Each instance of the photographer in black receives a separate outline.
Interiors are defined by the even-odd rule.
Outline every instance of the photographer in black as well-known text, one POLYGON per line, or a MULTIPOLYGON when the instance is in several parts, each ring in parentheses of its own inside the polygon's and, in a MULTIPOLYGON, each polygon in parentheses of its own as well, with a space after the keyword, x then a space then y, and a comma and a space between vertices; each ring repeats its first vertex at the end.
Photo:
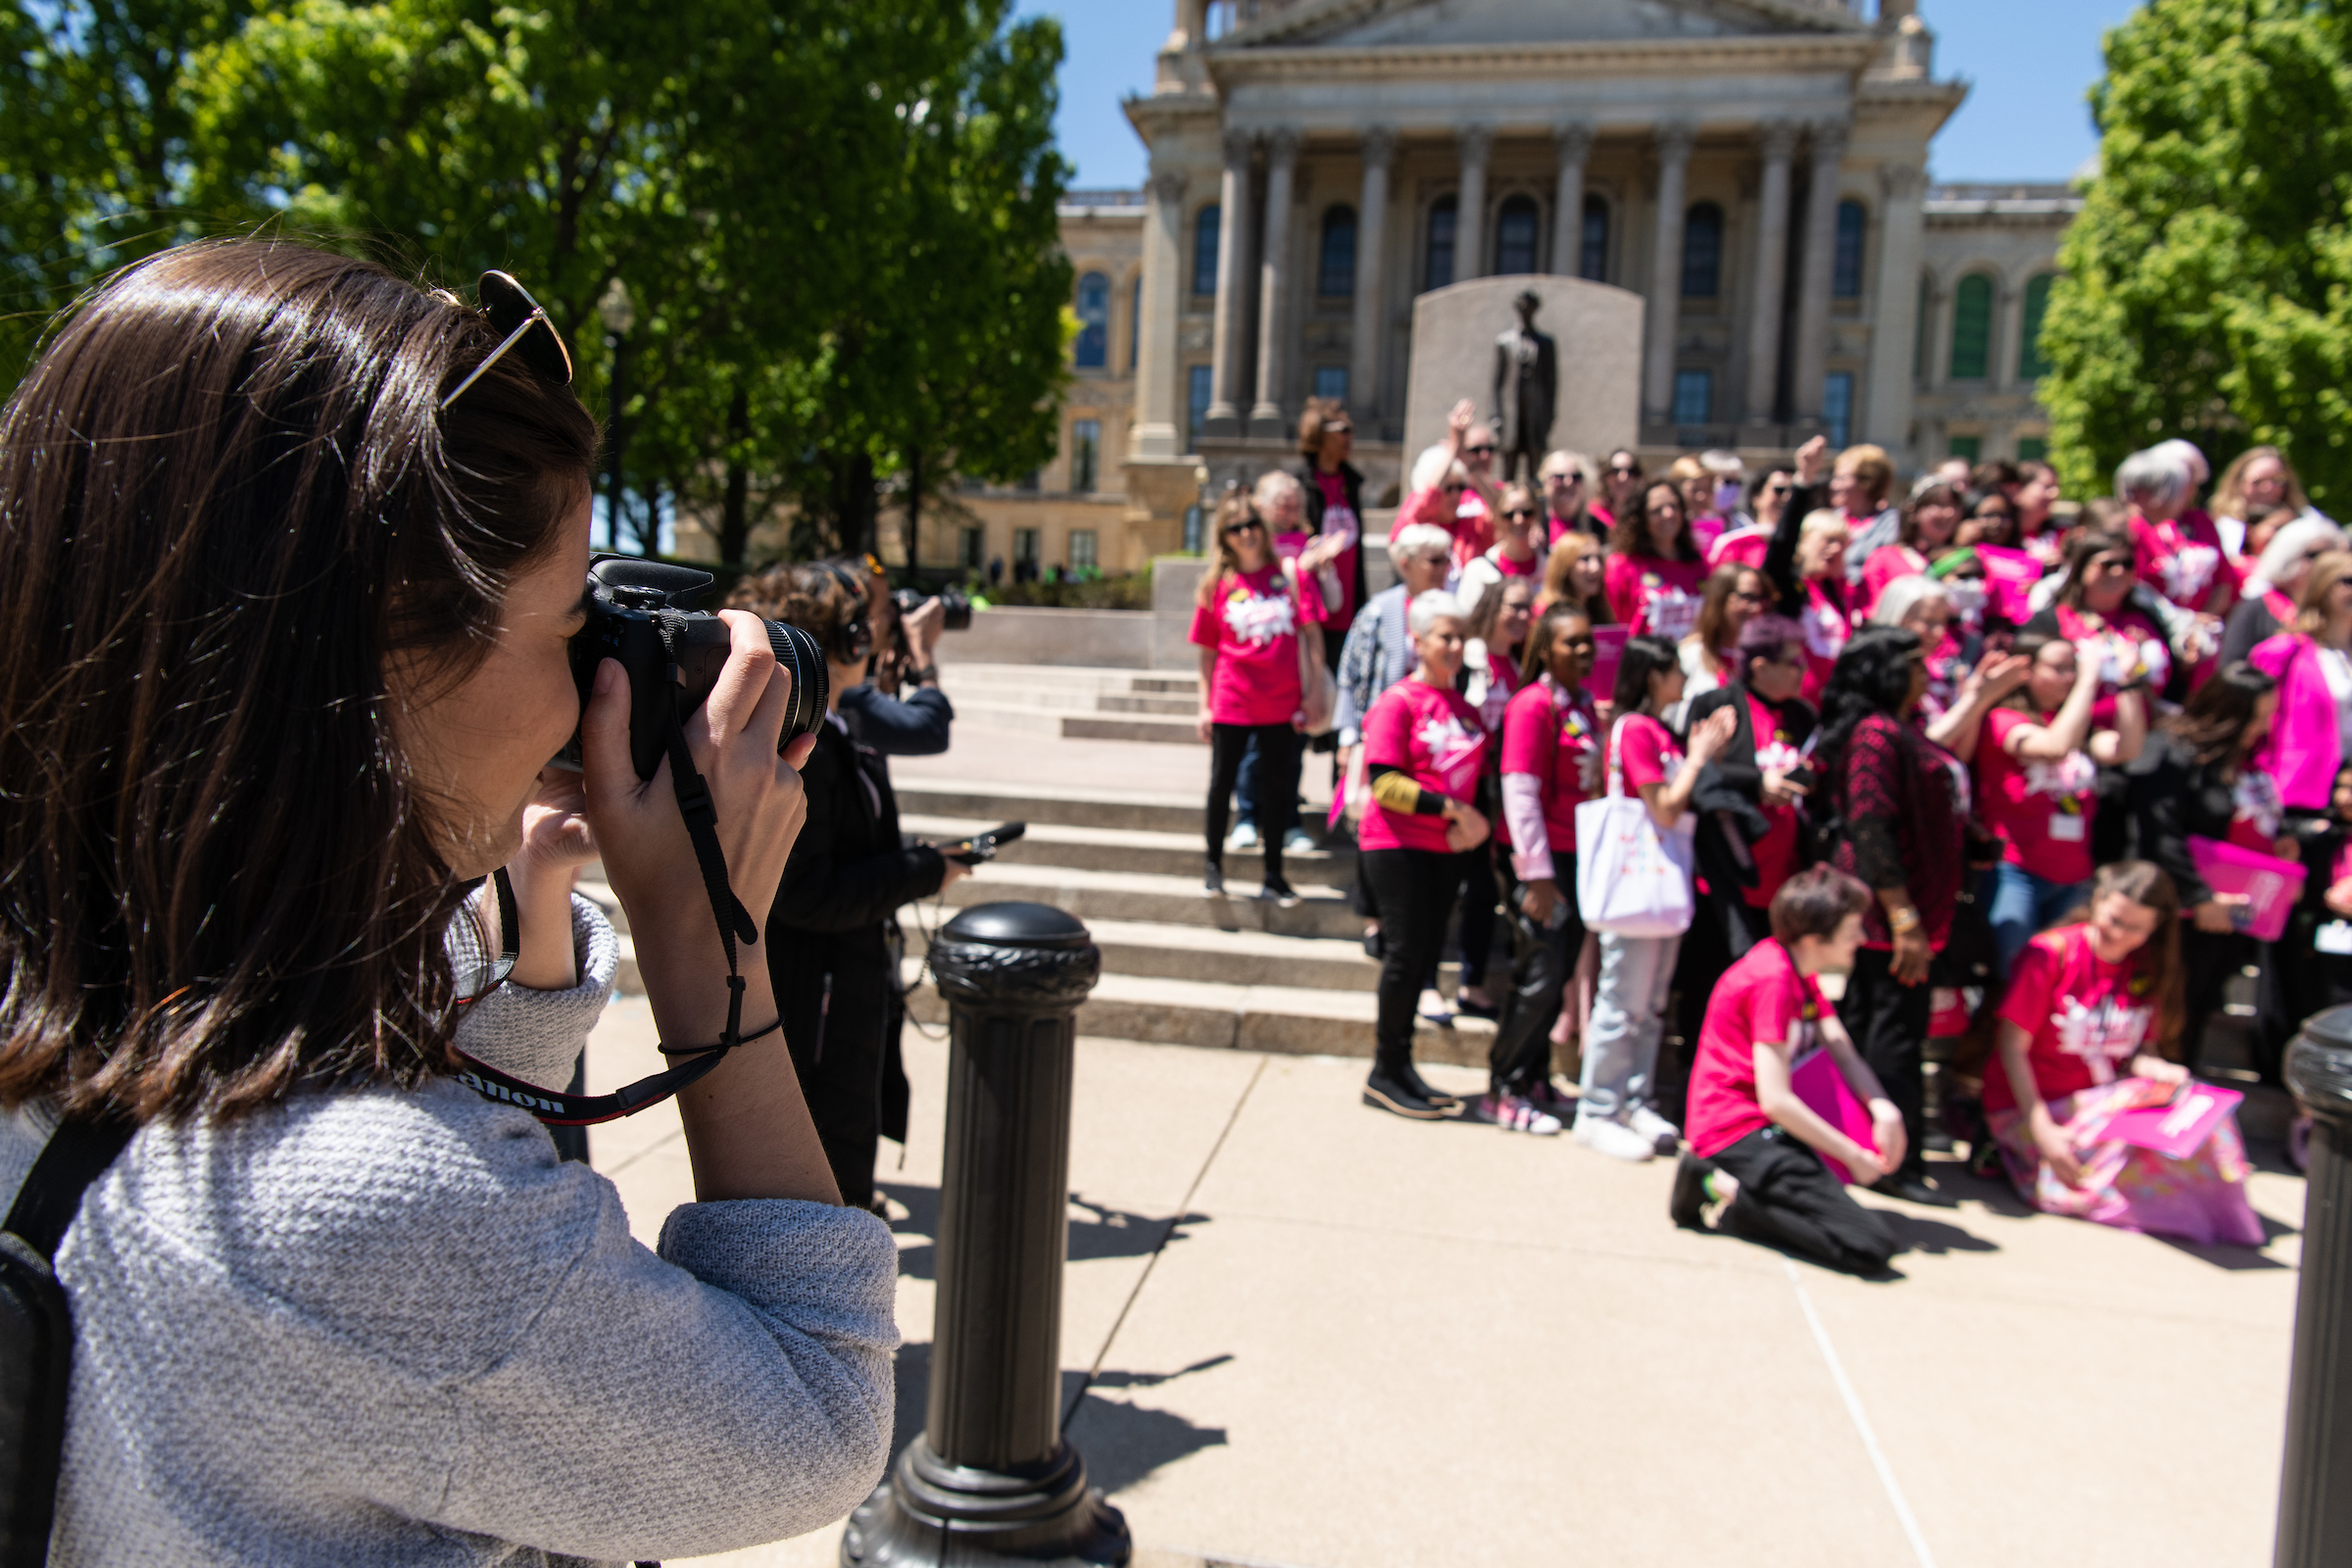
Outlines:
POLYGON ((789 1047, 825 1153, 847 1203, 871 1207, 875 1147, 887 1120, 904 1132, 905 1088, 889 1052, 897 908, 935 894, 970 870, 932 845, 905 845, 888 771, 878 748, 853 739, 843 695, 863 682, 874 652, 872 574, 855 565, 827 562, 778 566, 739 587, 735 603, 807 631, 823 651, 830 678, 830 710, 802 775, 808 802, 808 818, 791 855, 766 926, 764 947, 789 1047))

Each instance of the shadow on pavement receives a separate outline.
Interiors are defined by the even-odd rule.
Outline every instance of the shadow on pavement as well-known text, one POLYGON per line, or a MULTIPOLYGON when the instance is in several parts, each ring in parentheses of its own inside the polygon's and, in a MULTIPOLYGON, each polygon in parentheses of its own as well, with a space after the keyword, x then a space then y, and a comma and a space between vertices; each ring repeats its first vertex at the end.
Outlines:
POLYGON ((2000 1250, 1998 1244, 1981 1237, 1955 1224, 1890 1208, 1878 1207, 1873 1210, 1882 1216, 1897 1239, 1900 1252, 1917 1252, 1934 1255, 1961 1252, 1984 1253, 2000 1250))
MULTIPOLYGON (((1210 1216, 1192 1212, 1169 1216, 1146 1215, 1090 1201, 1079 1193, 1070 1194, 1069 1202, 1088 1216, 1070 1220, 1067 1256, 1070 1261, 1151 1256, 1166 1243, 1183 1240, 1183 1226, 1207 1222, 1210 1216)), ((893 1232, 927 1238, 936 1237, 940 1204, 938 1188, 878 1181, 877 1190, 907 1211, 906 1217, 892 1221, 893 1232)), ((904 1278, 935 1279, 935 1246, 926 1241, 901 1249, 900 1272, 904 1278)))
MULTIPOLYGON (((1084 1372, 1063 1370, 1059 1395, 1065 1411, 1077 1404, 1064 1423, 1065 1433, 1084 1456, 1092 1483, 1109 1493, 1133 1484, 1159 1467, 1206 1447, 1226 1445, 1226 1429, 1200 1427, 1178 1415, 1098 1396, 1093 1389, 1152 1388, 1231 1362, 1230 1354, 1216 1355, 1171 1373, 1143 1373, 1106 1369, 1090 1380, 1084 1372)), ((931 1344, 910 1341, 901 1346, 896 1358, 896 1407, 891 1454, 893 1464, 926 1423, 931 1344)))

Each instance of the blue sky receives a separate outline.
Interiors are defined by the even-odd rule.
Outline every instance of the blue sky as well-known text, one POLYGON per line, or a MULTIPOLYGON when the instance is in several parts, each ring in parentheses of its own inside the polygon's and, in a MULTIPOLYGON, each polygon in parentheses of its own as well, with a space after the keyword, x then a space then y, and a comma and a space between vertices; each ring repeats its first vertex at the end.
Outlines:
MULTIPOLYGON (((2135 9, 2126 0, 1922 0, 1921 12, 1937 35, 1936 74, 1971 80, 1971 96, 1932 144, 1931 172, 1941 180, 2064 179, 2096 150, 2084 95, 2100 72, 2099 36, 2135 9)), ((1062 106, 1056 122, 1062 152, 1075 165, 1078 187, 1140 186, 1146 153, 1117 106, 1123 96, 1150 90, 1154 53, 1170 27, 1172 0, 1018 0, 1019 15, 1056 15, 1063 23, 1067 55, 1061 74, 1062 106)))

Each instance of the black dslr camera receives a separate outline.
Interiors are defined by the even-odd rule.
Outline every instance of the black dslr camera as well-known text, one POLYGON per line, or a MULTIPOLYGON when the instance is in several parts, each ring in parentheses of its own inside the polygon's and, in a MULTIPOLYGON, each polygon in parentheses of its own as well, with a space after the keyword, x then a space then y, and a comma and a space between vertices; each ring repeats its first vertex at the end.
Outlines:
MULTIPOLYGON (((970 600, 959 590, 952 586, 943 589, 938 596, 944 608, 944 630, 956 631, 970 629, 972 611, 970 600)), ((914 589, 902 588, 892 592, 891 598, 902 618, 919 610, 929 597, 914 589)))
MULTIPOLYGON (((610 657, 622 664, 631 688, 630 751, 638 776, 650 780, 664 755, 667 719, 673 703, 680 721, 700 708, 710 693, 730 651, 730 635, 718 615, 694 612, 693 607, 715 582, 713 575, 697 569, 607 554, 593 559, 587 581, 587 626, 570 641, 570 663, 584 710, 601 661, 610 657)), ((791 702, 779 747, 821 724, 828 708, 828 676, 823 655, 807 631, 770 619, 763 622, 776 660, 792 676, 791 702)), ((577 731, 556 760, 575 768, 581 764, 580 737, 577 731)))

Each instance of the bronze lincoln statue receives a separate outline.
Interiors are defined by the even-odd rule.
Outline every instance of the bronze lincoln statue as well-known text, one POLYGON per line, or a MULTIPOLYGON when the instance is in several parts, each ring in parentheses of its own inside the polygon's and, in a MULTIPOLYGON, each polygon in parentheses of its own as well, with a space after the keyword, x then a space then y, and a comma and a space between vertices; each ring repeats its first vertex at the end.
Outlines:
POLYGON ((1502 460, 1502 478, 1515 481, 1521 477, 1520 459, 1525 456, 1525 473, 1532 478, 1545 454, 1557 405, 1557 355, 1555 339, 1534 328, 1534 319, 1543 302, 1533 290, 1521 292, 1514 302, 1520 324, 1497 337, 1492 407, 1502 460))

